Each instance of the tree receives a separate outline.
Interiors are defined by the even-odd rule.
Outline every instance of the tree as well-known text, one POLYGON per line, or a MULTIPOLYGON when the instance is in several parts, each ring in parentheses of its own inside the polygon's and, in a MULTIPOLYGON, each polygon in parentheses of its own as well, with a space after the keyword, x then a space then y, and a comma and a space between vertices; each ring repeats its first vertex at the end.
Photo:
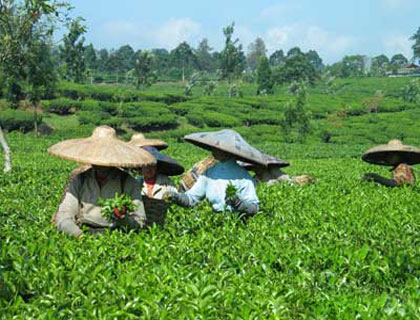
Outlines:
POLYGON ((92 44, 90 44, 84 48, 84 54, 85 62, 87 69, 92 70, 97 70, 98 68, 98 60, 96 52, 92 44))
POLYGON ((390 61, 388 57, 382 54, 382 55, 377 56, 372 59, 371 70, 371 74, 375 76, 383 76, 385 75, 389 65, 390 61))
MULTIPOLYGON (((9 100, 17 107, 20 99, 25 97, 23 90, 24 86, 28 88, 26 95, 32 101, 36 101, 41 90, 48 90, 51 85, 51 75, 42 75, 47 72, 51 64, 47 43, 52 37, 56 23, 60 21, 63 12, 68 10, 68 5, 64 3, 58 3, 46 0, 17 1, 11 0, 0 1, 0 72, 5 79, 9 100)), ((1 127, 0 128, 0 142, 5 153, 5 172, 11 171, 11 152, 1 127)))
POLYGON ((6 89, 6 98, 11 102, 14 107, 18 106, 19 101, 25 97, 23 90, 28 78, 28 64, 32 55, 31 50, 35 47, 35 43, 46 41, 51 38, 54 31, 54 26, 59 20, 63 11, 68 9, 66 4, 57 3, 46 0, 18 1, 12 0, 4 0, 0 2, 0 72, 3 76, 6 89))
POLYGON ((343 64, 340 60, 340 62, 337 62, 331 65, 326 66, 324 73, 328 73, 330 75, 334 77, 342 77, 342 74, 343 64))
POLYGON ((298 54, 291 54, 286 60, 284 64, 275 68, 273 72, 273 76, 275 83, 281 84, 286 83, 290 83, 294 81, 302 82, 303 81, 307 81, 312 84, 313 84, 318 77, 318 75, 315 69, 312 64, 308 61, 307 57, 302 53, 298 54))
POLYGON ((114 54, 115 61, 119 61, 118 62, 117 72, 125 73, 132 69, 133 69, 136 57, 135 58, 135 53, 133 49, 130 45, 123 45, 125 46, 121 46, 114 54))
POLYGON ((257 85, 258 83, 257 94, 259 95, 264 93, 269 94, 275 93, 274 92, 274 83, 271 70, 268 59, 265 55, 261 56, 260 57, 257 70, 257 85))
POLYGON ((413 59, 420 59, 420 26, 416 33, 412 36, 411 35, 410 40, 414 41, 414 43, 412 47, 413 51, 413 59))
POLYGON ((243 71, 245 67, 246 59, 242 49, 242 45, 238 45, 239 39, 232 40, 232 38, 234 31, 234 23, 226 27, 222 29, 225 37, 225 46, 220 55, 220 65, 222 72, 222 77, 229 79, 230 82, 234 76, 237 75, 243 71))
POLYGON ((322 72, 325 67, 322 60, 318 54, 315 50, 309 50, 305 55, 308 60, 318 73, 322 72))
POLYGON ((35 136, 38 136, 38 108, 42 97, 47 96, 52 96, 52 92, 57 80, 54 63, 51 54, 51 50, 52 44, 39 40, 34 42, 28 56, 28 71, 26 96, 29 100, 34 108, 34 118, 35 136))
POLYGON ((420 102, 420 82, 418 79, 414 79, 408 84, 403 88, 401 95, 404 101, 411 102, 413 103, 420 102))
POLYGON ((185 82, 185 67, 193 63, 197 64, 197 60, 190 45, 185 41, 180 44, 173 50, 172 50, 170 54, 171 56, 171 64, 182 69, 182 82, 185 82))
POLYGON ((363 56, 359 55, 353 55, 351 56, 345 56, 342 61, 342 77, 360 77, 364 75, 364 69, 365 67, 364 60, 363 56))
POLYGON ((276 51, 270 55, 269 60, 270 65, 272 66, 276 66, 280 65, 284 63, 286 58, 284 54, 283 50, 278 50, 276 51))
POLYGON ((396 54, 391 58, 390 63, 392 66, 396 66, 401 67, 407 64, 408 62, 408 60, 403 54, 399 53, 400 54, 396 54))
POLYGON ((139 53, 135 61, 134 68, 134 72, 135 82, 136 88, 147 87, 151 85, 153 77, 153 55, 148 51, 144 50, 139 53))
POLYGON ((102 72, 106 72, 108 67, 109 54, 107 50, 108 49, 100 49, 98 53, 98 59, 97 64, 98 66, 98 70, 102 72))
POLYGON ((303 55, 303 53, 299 47, 294 47, 290 49, 287 53, 287 58, 290 58, 297 55, 303 55))
POLYGON ((153 63, 153 70, 155 70, 157 75, 162 76, 162 75, 166 75, 168 74, 169 64, 169 52, 165 49, 155 49, 157 48, 150 50, 151 54, 154 56, 153 63))
POLYGON ((248 46, 248 50, 247 59, 248 65, 252 71, 256 69, 261 57, 266 55, 267 50, 264 42, 259 36, 255 41, 248 46))
POLYGON ((205 37, 199 44, 197 49, 196 52, 197 62, 200 70, 210 72, 215 71, 215 62, 211 52, 214 49, 209 46, 208 41, 205 37))
POLYGON ((294 101, 290 101, 287 103, 284 118, 281 123, 281 128, 284 134, 286 142, 290 142, 289 143, 297 141, 302 142, 306 139, 306 137, 310 132, 310 114, 305 110, 306 106, 306 90, 305 85, 301 82, 297 83, 294 83, 290 86, 293 88, 292 93, 295 97, 294 101))
POLYGON ((84 53, 85 49, 84 44, 85 39, 82 37, 86 30, 85 26, 81 23, 85 20, 79 17, 71 21, 68 25, 69 33, 64 36, 63 41, 63 46, 60 46, 61 57, 64 63, 65 77, 66 78, 77 83, 83 82, 85 78, 86 67, 84 57, 84 53))

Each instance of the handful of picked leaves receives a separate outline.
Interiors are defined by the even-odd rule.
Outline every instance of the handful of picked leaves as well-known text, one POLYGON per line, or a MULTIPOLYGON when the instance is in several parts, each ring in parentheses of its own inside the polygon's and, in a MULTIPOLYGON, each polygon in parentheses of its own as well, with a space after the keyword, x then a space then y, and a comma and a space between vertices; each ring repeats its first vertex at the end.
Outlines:
POLYGON ((237 192, 237 188, 232 184, 234 183, 230 182, 229 183, 227 186, 225 193, 225 200, 227 204, 229 204, 233 202, 236 194, 237 192))
POLYGON ((133 204, 132 200, 130 196, 126 194, 120 194, 120 196, 116 192, 114 198, 105 199, 101 199, 98 201, 98 205, 102 206, 101 214, 109 221, 125 218, 126 214, 134 211, 137 209, 137 205, 133 204))

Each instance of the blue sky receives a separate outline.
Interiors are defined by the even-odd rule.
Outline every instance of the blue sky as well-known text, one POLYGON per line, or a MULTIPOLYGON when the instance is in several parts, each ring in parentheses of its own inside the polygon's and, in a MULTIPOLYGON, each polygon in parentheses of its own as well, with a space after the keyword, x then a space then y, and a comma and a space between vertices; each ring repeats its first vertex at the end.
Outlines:
POLYGON ((222 49, 224 40, 222 32, 223 27, 235 20, 235 36, 239 38, 245 49, 257 37, 263 38, 270 53, 278 49, 287 50, 294 46, 298 46, 305 50, 313 49, 317 50, 326 63, 339 61, 345 54, 362 54, 373 56, 383 53, 391 56, 396 53, 402 53, 410 58, 412 53, 409 38, 420 26, 420 0, 275 0, 213 0, 209 1, 189 0, 164 1, 124 0, 72 0, 71 3, 75 8, 72 15, 85 17, 88 28, 87 43, 92 42, 96 48, 116 48, 129 43, 134 49, 161 48, 173 49, 179 42, 186 40, 195 48, 202 37, 208 38, 210 45, 217 50, 222 49))

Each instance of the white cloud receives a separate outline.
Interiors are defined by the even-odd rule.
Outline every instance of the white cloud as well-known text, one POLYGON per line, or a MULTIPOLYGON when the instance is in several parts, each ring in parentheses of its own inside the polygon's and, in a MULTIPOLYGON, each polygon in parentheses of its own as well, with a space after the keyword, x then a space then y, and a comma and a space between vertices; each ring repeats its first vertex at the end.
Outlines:
POLYGON ((95 32, 95 37, 108 48, 117 48, 122 45, 129 44, 135 49, 140 48, 162 47, 169 49, 174 49, 181 41, 186 41, 193 45, 197 43, 201 34, 201 25, 189 18, 171 18, 159 26, 147 25, 148 24, 129 21, 109 21, 102 25, 100 29, 95 32))
POLYGON ((344 54, 349 54, 349 51, 354 47, 357 42, 355 38, 348 36, 334 34, 318 26, 308 26, 300 24, 285 25, 287 26, 269 28, 264 38, 267 48, 270 53, 276 50, 281 49, 287 52, 288 49, 297 46, 306 51, 312 49, 316 50, 324 60, 329 63, 341 59, 344 54))
POLYGON ((158 44, 164 47, 173 49, 180 43, 183 41, 187 41, 191 44, 197 42, 201 34, 201 25, 189 18, 182 18, 178 19, 172 18, 162 25, 154 34, 156 38, 158 44))
POLYGON ((412 44, 409 39, 409 35, 402 35, 392 34, 383 38, 383 44, 388 55, 393 55, 398 53, 402 53, 403 54, 409 59, 412 55, 412 50, 411 48, 412 44))

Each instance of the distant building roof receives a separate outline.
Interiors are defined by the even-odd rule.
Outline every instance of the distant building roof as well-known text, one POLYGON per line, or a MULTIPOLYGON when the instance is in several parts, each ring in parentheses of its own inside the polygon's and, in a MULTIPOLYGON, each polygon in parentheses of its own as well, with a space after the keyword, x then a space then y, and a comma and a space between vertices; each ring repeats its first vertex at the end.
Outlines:
POLYGON ((410 69, 419 69, 420 67, 420 66, 417 65, 413 63, 412 63, 408 65, 403 68, 410 69))

